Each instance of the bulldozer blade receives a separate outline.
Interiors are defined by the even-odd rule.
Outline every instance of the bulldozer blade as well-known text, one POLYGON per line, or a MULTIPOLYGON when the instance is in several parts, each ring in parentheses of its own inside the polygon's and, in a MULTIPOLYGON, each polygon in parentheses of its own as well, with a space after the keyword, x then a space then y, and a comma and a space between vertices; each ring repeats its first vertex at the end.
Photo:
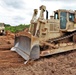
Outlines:
MULTIPOLYGON (((15 43, 14 47, 13 47, 10 49, 15 51, 20 55, 26 60, 28 61, 29 59, 33 59, 34 60, 39 58, 40 56, 40 51, 39 44, 39 40, 35 38, 37 37, 30 36, 32 37, 24 36, 20 35, 22 36, 16 37, 15 38, 15 43)), ((30 33, 30 35, 31 35, 31 34, 30 33)))

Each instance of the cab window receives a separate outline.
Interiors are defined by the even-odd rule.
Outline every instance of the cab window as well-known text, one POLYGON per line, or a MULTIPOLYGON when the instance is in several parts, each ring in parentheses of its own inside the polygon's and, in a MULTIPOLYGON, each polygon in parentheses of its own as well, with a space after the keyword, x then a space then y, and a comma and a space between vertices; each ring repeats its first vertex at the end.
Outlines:
POLYGON ((69 21, 74 22, 75 14, 71 13, 69 13, 69 21))
POLYGON ((59 19, 59 16, 57 11, 54 15, 54 19, 59 19))

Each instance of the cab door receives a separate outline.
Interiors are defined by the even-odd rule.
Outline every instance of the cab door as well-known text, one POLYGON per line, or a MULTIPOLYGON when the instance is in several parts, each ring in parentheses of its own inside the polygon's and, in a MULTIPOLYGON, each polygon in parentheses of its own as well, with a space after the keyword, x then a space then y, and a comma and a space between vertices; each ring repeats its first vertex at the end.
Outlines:
POLYGON ((67 17, 67 13, 65 12, 61 12, 60 15, 60 29, 66 29, 67 17))

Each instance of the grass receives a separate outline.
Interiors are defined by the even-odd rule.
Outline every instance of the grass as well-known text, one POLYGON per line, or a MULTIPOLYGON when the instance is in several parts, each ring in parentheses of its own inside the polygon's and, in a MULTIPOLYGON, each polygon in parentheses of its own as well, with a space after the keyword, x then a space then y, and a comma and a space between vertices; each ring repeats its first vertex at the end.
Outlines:
POLYGON ((20 31, 24 30, 25 28, 29 28, 30 25, 27 25, 23 24, 25 25, 19 24, 21 25, 15 26, 5 25, 5 30, 7 31, 8 30, 14 33, 20 31))

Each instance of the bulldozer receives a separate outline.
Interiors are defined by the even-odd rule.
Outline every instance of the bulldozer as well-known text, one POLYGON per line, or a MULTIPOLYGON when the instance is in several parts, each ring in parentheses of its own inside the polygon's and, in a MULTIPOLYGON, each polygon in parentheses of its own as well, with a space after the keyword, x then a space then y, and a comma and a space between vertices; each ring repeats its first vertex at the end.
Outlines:
POLYGON ((4 23, 0 23, 0 35, 5 35, 5 24, 4 23))
POLYGON ((30 22, 31 23, 29 28, 28 30, 24 32, 16 33, 15 38, 14 48, 13 46, 11 49, 13 51, 15 51, 25 59, 26 61, 39 59, 41 57, 47 56, 63 52, 66 52, 72 50, 76 50, 76 11, 61 9, 57 9, 59 10, 54 11, 54 15, 49 17, 51 18, 49 20, 48 17, 48 11, 46 10, 46 6, 42 5, 38 8, 40 9, 40 14, 38 18, 37 17, 38 13, 38 9, 34 9, 34 12, 32 18, 30 22), (46 20, 44 17, 44 12, 46 12, 46 20))

